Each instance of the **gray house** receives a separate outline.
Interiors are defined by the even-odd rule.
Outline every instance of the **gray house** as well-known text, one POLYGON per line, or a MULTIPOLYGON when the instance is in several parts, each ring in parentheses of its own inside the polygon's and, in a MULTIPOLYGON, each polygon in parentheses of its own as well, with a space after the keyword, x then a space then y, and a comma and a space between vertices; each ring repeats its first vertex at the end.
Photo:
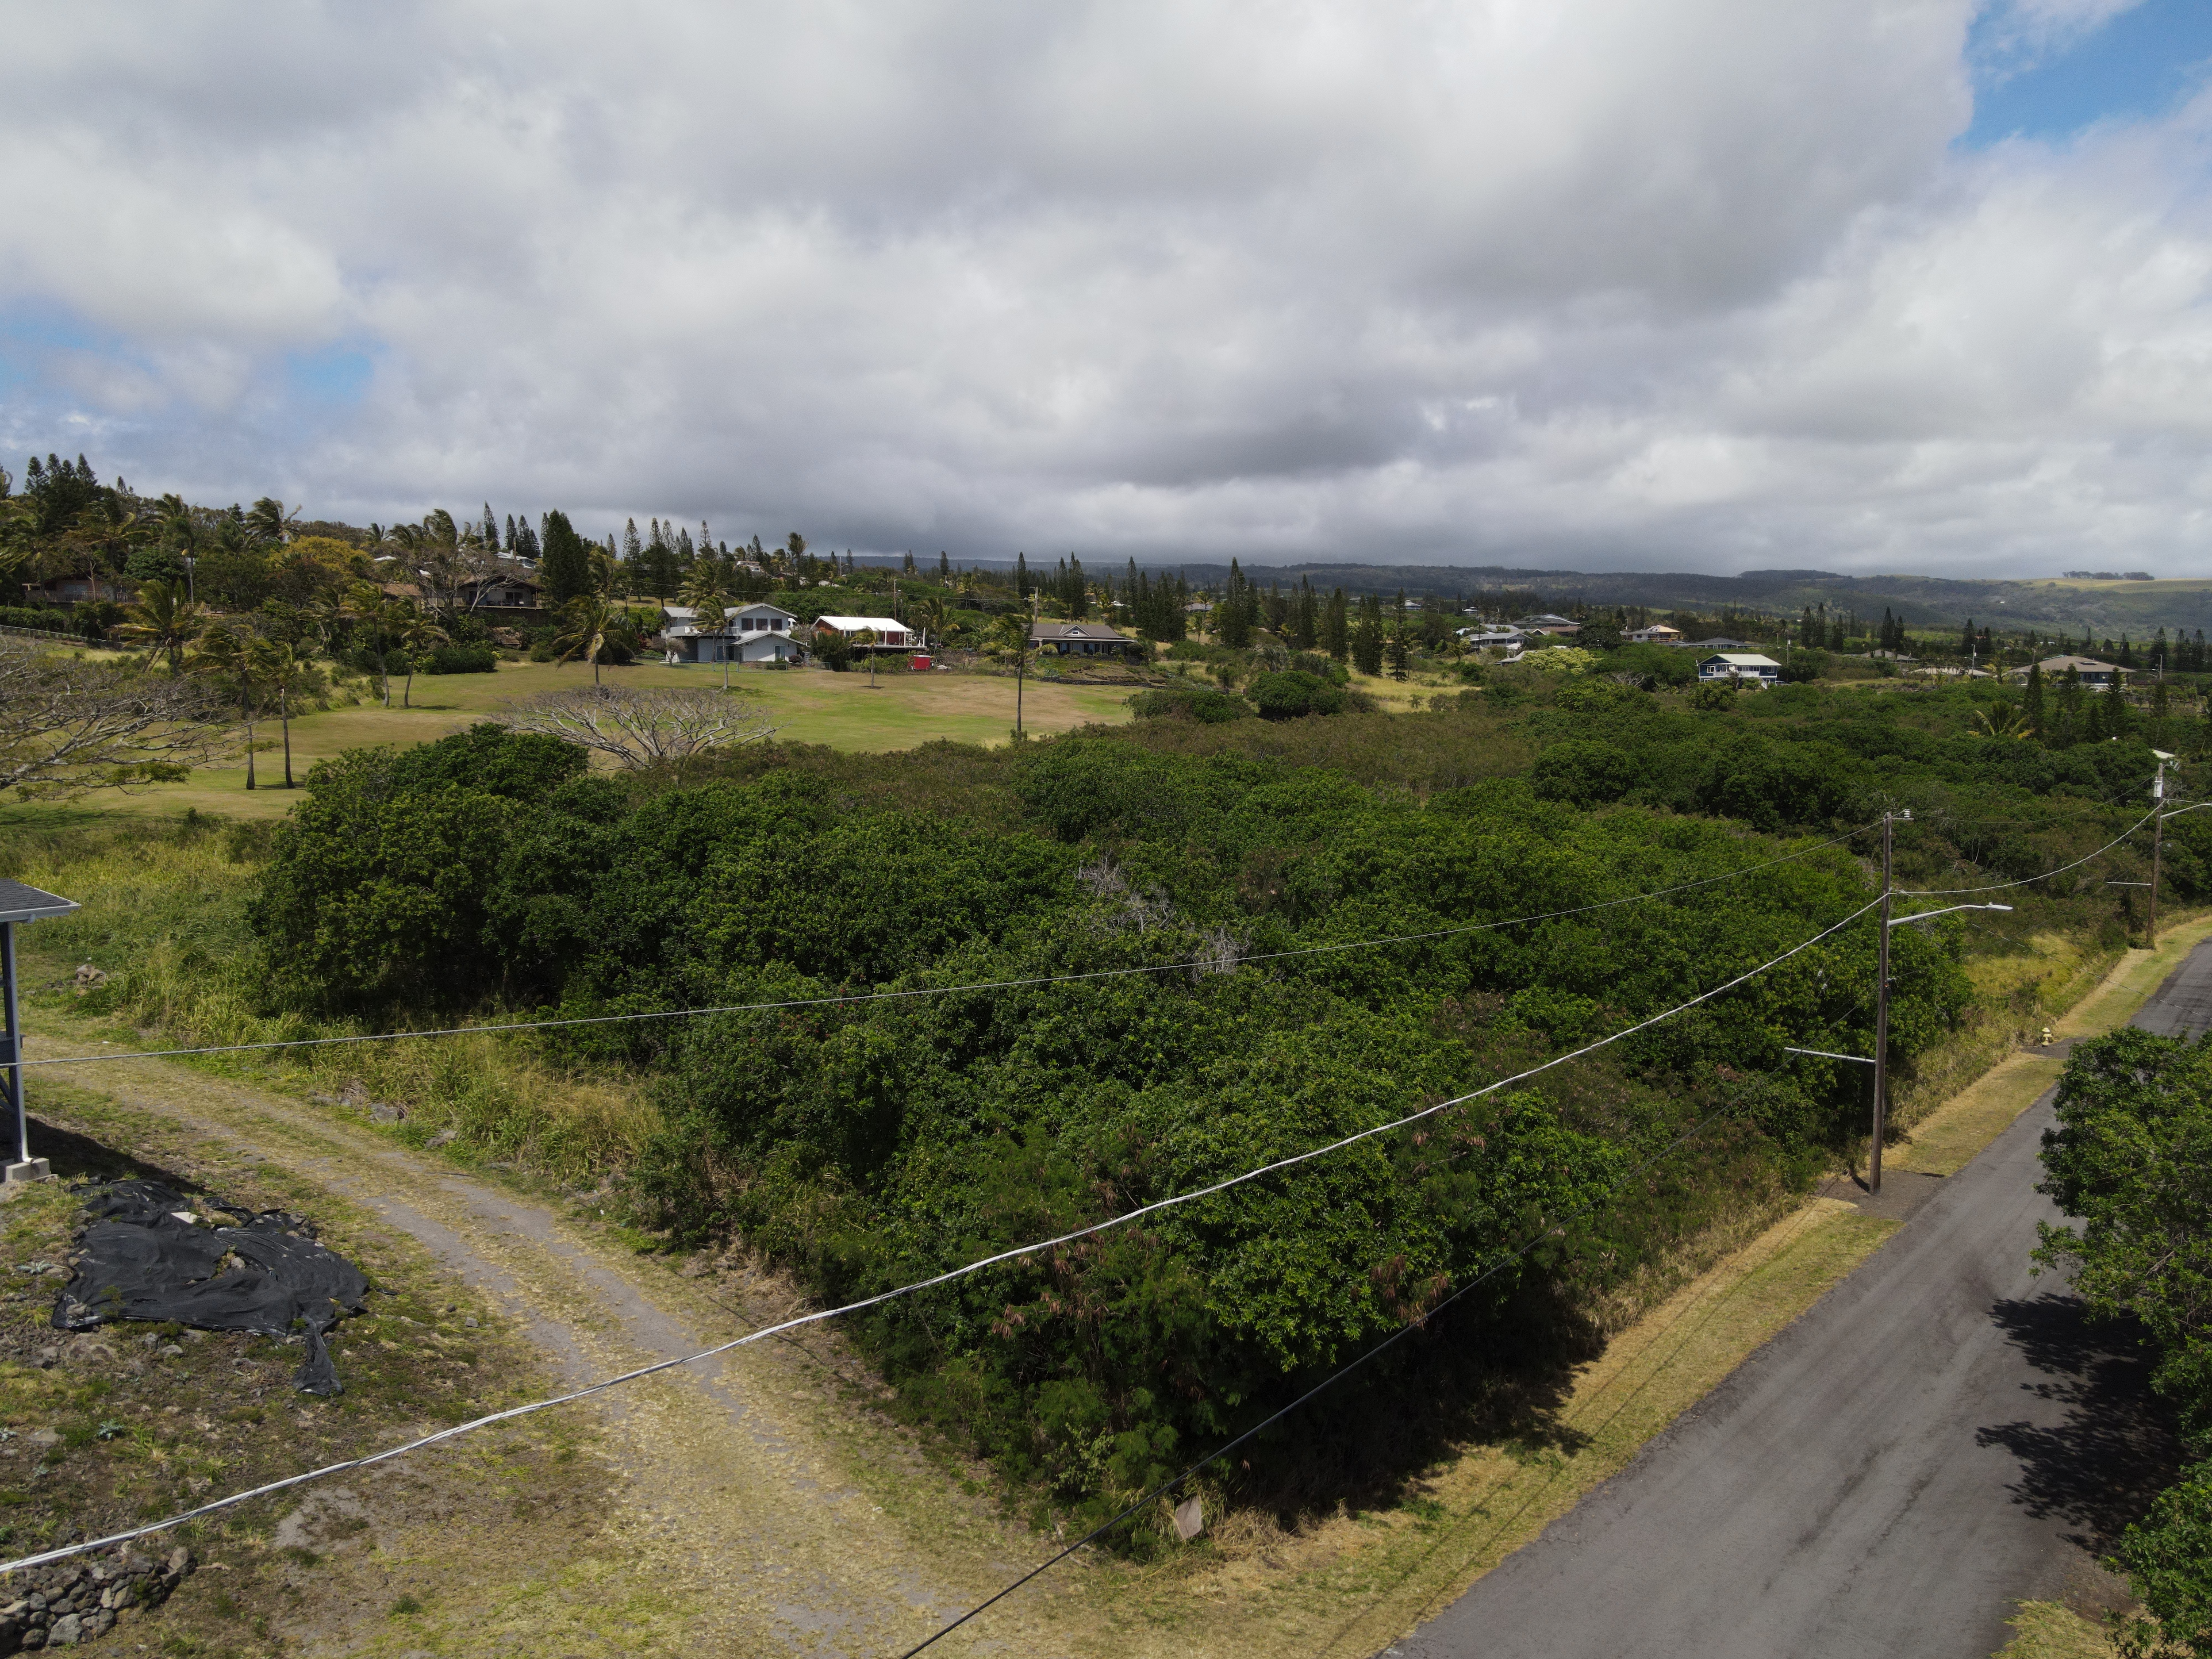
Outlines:
POLYGON ((798 619, 793 614, 770 605, 762 603, 726 609, 721 627, 702 626, 698 612, 687 607, 668 606, 662 637, 668 663, 757 663, 803 660, 806 648, 796 629, 798 619))
POLYGON ((1142 656, 1143 644, 1101 623, 1085 622, 1039 622, 1033 624, 1029 636, 1036 651, 1066 656, 1142 656))

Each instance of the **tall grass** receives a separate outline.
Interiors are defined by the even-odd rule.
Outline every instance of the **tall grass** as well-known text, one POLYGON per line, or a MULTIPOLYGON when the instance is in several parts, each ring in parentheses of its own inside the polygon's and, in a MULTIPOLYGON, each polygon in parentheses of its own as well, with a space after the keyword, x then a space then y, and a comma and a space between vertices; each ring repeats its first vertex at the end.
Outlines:
MULTIPOLYGON (((21 943, 34 1008, 59 1006, 62 1018, 44 1022, 64 1037, 71 1019, 119 1016, 150 1043, 168 1047, 268 1042, 362 1033, 356 1022, 312 1016, 270 1000, 264 955, 246 924, 246 906, 258 876, 267 828, 191 815, 179 819, 19 823, 0 842, 0 873, 80 900, 80 913, 25 929, 21 943), (74 969, 87 963, 107 974, 106 984, 80 997, 65 988, 74 969)), ((382 1102, 404 1110, 396 1133, 416 1145, 434 1139, 486 1159, 520 1165, 571 1187, 605 1185, 659 1127, 659 1113, 626 1077, 552 1062, 528 1036, 465 1036, 333 1046, 196 1061, 234 1073, 246 1071, 291 1091, 361 1107, 382 1102)))

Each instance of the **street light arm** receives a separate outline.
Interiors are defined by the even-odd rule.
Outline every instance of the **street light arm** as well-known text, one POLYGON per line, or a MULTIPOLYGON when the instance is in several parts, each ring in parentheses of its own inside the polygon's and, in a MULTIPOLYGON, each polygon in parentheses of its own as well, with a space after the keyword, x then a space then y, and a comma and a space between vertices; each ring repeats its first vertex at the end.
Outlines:
POLYGON ((2010 912, 2014 907, 2001 903, 1967 903, 1893 919, 1884 925, 1891 927, 1931 918, 1956 911, 1979 910, 2010 912))

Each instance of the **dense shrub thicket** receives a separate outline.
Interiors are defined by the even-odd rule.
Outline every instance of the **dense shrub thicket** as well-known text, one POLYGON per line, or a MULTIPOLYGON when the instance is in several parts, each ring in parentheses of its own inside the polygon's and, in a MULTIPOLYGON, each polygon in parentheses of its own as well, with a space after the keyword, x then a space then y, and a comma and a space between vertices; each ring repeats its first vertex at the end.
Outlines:
POLYGON ((2135 1620, 2125 1644, 2133 1653, 2212 1655, 2212 1039, 2185 1043, 2130 1028, 2073 1051, 2057 1098, 2059 1127, 2045 1134, 2045 1190, 2081 1227, 2045 1226, 2041 1260, 2073 1271, 2077 1289, 2095 1314, 2136 1321, 2160 1355, 2154 1384, 2178 1410, 2191 1462, 2145 1517, 2125 1533, 2118 1554, 2156 1624, 2135 1620))
MULTIPOLYGON (((358 751, 319 768, 276 843, 252 917, 289 995, 326 1004, 536 1003, 568 1014, 801 1000, 873 987, 969 986, 1140 966, 1146 974, 586 1029, 571 1043, 652 1068, 671 1127, 637 1178, 666 1224, 690 1236, 731 1225, 842 1300, 1089 1222, 1405 1114, 1668 1007, 1807 939, 1870 897, 1862 866, 1838 847, 1663 901, 1479 931, 1474 923, 1577 908, 1747 868, 1793 848, 1724 821, 1626 806, 1598 813, 1512 780, 1419 797, 1262 756, 1165 752, 1119 734, 1069 738, 996 758, 988 811, 927 811, 759 757, 750 775, 653 793, 590 775, 565 745, 486 727, 408 751, 358 751), (1380 949, 1285 955, 1382 935, 1424 935, 1380 949)), ((1782 1042, 1863 1052, 1872 932, 1849 928, 1741 989, 1577 1067, 1230 1194, 874 1313, 862 1335, 912 1401, 1071 1503, 1110 1502, 1410 1320, 1530 1235, 1540 1246, 1484 1288, 1485 1321, 1449 1320, 1405 1362, 1432 1364, 1502 1319, 1554 1339, 1583 1307, 1752 1188, 1798 1180, 1857 1123, 1860 1081, 1785 1064, 1782 1042), (1629 1170, 1710 1114, 1717 1118, 1688 1152, 1615 1191, 1629 1170)), ((1952 939, 1899 935, 1893 1032, 1907 1055, 1937 1039, 1967 1000, 1952 939)), ((1342 720, 1176 729, 1260 732, 1375 718, 1342 720)))
MULTIPOLYGON (((279 1000, 374 1015, 470 1006, 535 1006, 571 1014, 768 1004, 741 1013, 578 1029, 565 1051, 643 1068, 670 1126, 632 1176, 641 1200, 683 1237, 735 1227, 829 1298, 848 1299, 1107 1217, 1454 1097, 1677 1004, 1805 940, 1870 898, 1869 838, 1813 846, 1896 808, 1905 884, 1932 887, 2059 872, 2142 817, 2155 739, 2183 747, 2171 720, 2120 739, 2052 749, 2003 737, 1986 688, 1881 695, 1805 684, 1698 702, 1632 676, 1500 675, 1410 717, 1290 704, 1337 688, 1295 667, 1231 693, 1170 687, 1133 726, 988 752, 948 745, 866 758, 767 744, 723 757, 705 782, 592 776, 574 749, 485 727, 408 751, 359 751, 320 767, 276 842, 252 913, 279 1000), (1586 907, 1740 870, 1751 872, 1655 902, 1586 907), (813 1000, 874 988, 945 993, 854 1004, 813 1000)), ((1857 925, 1723 998, 1576 1064, 1281 1176, 872 1313, 857 1332, 908 1401, 1067 1503, 1101 1506, 1249 1421, 1534 1237, 1536 1245, 1306 1425, 1300 1455, 1388 1428, 1380 1398, 1463 1400, 1498 1374, 1498 1356, 1567 1343, 1591 1310, 1747 1195, 1799 1182, 1861 1131, 1863 1079, 1781 1054, 1782 1044, 1865 1053, 1873 930, 1857 925), (1641 1168, 1698 1123, 1686 1149, 1641 1168)), ((1908 1070, 1967 1006, 1960 923, 1899 932, 1893 1051, 1908 1070)), ((2135 849, 2019 891, 2017 923, 2125 933, 2135 849)), ((2174 820, 2165 847, 2168 894, 2203 896, 2212 814, 2174 820)), ((1255 1480, 1286 1467, 1279 1446, 1254 1456, 1255 1480)))

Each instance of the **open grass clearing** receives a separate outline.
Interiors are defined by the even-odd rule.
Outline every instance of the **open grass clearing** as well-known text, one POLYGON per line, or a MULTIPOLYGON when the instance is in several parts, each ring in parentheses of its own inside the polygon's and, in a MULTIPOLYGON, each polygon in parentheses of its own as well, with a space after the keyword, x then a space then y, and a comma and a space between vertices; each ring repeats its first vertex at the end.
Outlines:
MULTIPOLYGON (((731 694, 761 706, 777 726, 778 741, 821 744, 858 752, 882 752, 939 740, 989 745, 1006 743, 1014 725, 1017 684, 1011 676, 969 672, 880 673, 872 688, 866 672, 838 673, 815 667, 775 672, 755 668, 732 671, 731 694)), ((402 706, 403 681, 392 682, 392 708, 368 701, 297 715, 290 724, 294 776, 302 779, 312 763, 364 744, 422 743, 491 716, 501 704, 550 689, 591 684, 592 670, 582 664, 502 663, 495 674, 417 675, 406 708, 402 706)), ((281 817, 297 797, 282 787, 283 738, 277 721, 265 719, 255 728, 257 790, 247 792, 245 764, 205 769, 183 782, 87 798, 78 810, 170 814, 190 809, 234 817, 281 817)), ((1127 686, 1073 684, 1030 678, 1020 690, 1024 728, 1042 734, 1127 720, 1127 686)), ((600 670, 604 684, 720 689, 720 667, 649 663, 600 670)), ((351 695, 366 695, 362 681, 355 680, 351 695)))

